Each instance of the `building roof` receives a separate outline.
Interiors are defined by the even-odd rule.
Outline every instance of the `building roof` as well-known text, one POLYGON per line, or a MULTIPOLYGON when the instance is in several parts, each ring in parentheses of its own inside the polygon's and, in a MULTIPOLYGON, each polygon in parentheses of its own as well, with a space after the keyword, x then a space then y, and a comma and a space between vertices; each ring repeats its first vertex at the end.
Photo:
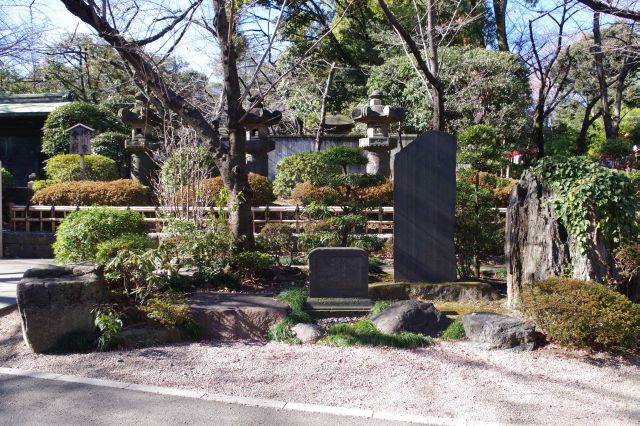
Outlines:
POLYGON ((35 116, 46 116, 56 108, 60 106, 65 105, 71 102, 72 98, 71 94, 67 92, 52 94, 31 94, 9 95, 0 96, 0 117, 35 116))

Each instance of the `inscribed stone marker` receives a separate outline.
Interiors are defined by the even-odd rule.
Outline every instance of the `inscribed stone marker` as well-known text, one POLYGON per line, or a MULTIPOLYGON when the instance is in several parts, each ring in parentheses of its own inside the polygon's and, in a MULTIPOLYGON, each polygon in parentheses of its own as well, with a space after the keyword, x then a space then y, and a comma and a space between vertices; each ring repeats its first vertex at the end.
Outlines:
POLYGON ((323 247, 312 250, 309 255, 310 298, 368 298, 368 256, 365 250, 357 248, 329 247, 323 247))
POLYGON ((394 281, 429 282, 434 283, 456 281, 456 264, 454 244, 455 203, 456 199, 456 140, 454 136, 445 132, 431 131, 421 135, 396 154, 394 164, 394 281))

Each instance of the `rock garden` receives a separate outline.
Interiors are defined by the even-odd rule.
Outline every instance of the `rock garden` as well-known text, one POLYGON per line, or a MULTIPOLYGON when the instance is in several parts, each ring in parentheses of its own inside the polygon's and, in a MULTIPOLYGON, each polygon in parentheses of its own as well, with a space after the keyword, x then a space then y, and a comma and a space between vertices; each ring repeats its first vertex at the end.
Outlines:
MULTIPOLYGON (((54 107, 51 96, 6 97, 0 111, 42 118, 19 127, 42 129, 36 149, 5 159, 18 135, 0 139, 2 195, 0 257, 54 257, 56 264, 28 269, 17 286, 15 308, 0 312, 0 366, 199 390, 224 395, 374 409, 475 421, 538 424, 627 424, 640 422, 640 111, 637 100, 640 36, 627 21, 608 22, 600 30, 600 10, 593 13, 593 33, 566 34, 574 5, 566 2, 549 11, 528 10, 528 34, 519 34, 518 54, 509 50, 503 5, 443 5, 439 2, 290 3, 200 2, 164 18, 164 5, 142 39, 136 32, 148 23, 137 19, 158 5, 111 9, 111 2, 61 1, 69 13, 98 37, 64 40, 69 46, 42 63, 43 81, 83 82, 54 107), (187 67, 173 51, 194 26, 216 39, 215 79, 187 67), (247 17, 270 23, 268 29, 250 30, 244 26, 247 17), (540 41, 541 21, 558 30, 540 41), (153 54, 150 48, 170 34, 173 40, 153 54), (58 63, 59 57, 78 50, 82 57, 58 63)), ((1 91, 24 91, 5 66, 0 45, 1 91)))

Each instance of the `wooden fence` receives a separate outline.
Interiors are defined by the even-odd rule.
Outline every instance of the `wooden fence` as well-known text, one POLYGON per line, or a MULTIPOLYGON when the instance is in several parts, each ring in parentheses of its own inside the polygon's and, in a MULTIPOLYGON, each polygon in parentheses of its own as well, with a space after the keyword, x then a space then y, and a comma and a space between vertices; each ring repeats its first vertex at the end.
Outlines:
MULTIPOLYGON (((33 205, 18 205, 10 204, 10 228, 15 231, 25 231, 54 232, 61 221, 71 212, 91 208, 87 206, 55 206, 33 205)), ((254 233, 258 233, 266 223, 283 223, 288 224, 294 228, 296 232, 300 232, 304 224, 309 221, 303 214, 303 207, 297 206, 272 206, 252 207, 254 233)), ((367 218, 367 232, 374 234, 391 234, 393 230, 393 207, 380 207, 366 212, 367 218)), ((141 213, 149 224, 151 232, 160 232, 170 216, 170 208, 147 206, 129 206, 127 207, 112 207, 115 209, 136 211, 141 213)), ((220 213, 217 208, 206 208, 205 210, 215 215, 220 213)), ((335 206, 329 208, 336 214, 341 214, 342 210, 335 206)), ((226 207, 222 213, 227 214, 226 207)))

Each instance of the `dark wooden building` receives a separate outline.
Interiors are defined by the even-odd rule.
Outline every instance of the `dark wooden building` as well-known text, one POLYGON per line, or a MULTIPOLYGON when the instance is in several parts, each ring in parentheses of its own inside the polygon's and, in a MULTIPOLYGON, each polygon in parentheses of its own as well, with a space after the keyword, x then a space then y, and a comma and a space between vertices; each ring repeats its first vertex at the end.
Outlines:
POLYGON ((68 103, 72 100, 70 94, 62 93, 58 94, 31 94, 0 96, 0 159, 4 167, 12 173, 15 187, 25 187, 30 173, 35 173, 42 178, 42 166, 45 158, 41 152, 42 130, 45 120, 50 112, 57 107, 68 103))

